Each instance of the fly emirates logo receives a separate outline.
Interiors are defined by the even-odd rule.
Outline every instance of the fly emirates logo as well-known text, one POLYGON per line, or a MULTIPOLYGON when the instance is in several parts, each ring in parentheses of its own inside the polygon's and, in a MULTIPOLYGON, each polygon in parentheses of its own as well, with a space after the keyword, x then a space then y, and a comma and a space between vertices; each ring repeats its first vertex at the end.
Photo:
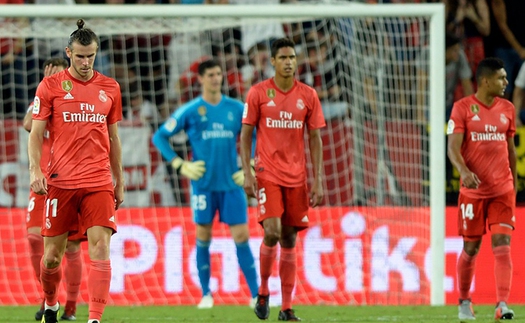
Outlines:
POLYGON ((273 119, 269 117, 266 118, 266 127, 269 128, 273 128, 294 129, 299 129, 303 128, 303 121, 295 120, 292 119, 293 115, 291 112, 281 111, 280 111, 279 115, 280 119, 273 119))
POLYGON ((63 116, 64 122, 81 122, 102 123, 106 123, 106 115, 98 113, 95 113, 95 105, 86 103, 80 103, 80 112, 74 112, 64 111, 63 116))
POLYGON ((480 141, 506 141, 506 137, 504 133, 501 133, 497 132, 497 126, 495 126, 487 124, 486 126, 485 124, 485 132, 471 132, 471 139, 473 142, 480 141))

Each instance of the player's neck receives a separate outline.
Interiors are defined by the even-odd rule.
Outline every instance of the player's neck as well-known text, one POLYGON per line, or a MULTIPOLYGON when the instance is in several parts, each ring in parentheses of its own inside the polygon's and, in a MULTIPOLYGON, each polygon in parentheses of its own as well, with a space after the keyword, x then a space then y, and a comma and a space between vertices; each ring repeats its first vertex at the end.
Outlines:
POLYGON ((202 99, 208 103, 213 104, 211 105, 216 105, 220 102, 222 98, 222 94, 221 92, 213 93, 207 92, 203 92, 202 95, 202 99))
POLYGON ((273 79, 275 84, 276 84, 277 88, 283 92, 287 92, 293 87, 294 83, 294 77, 280 77, 279 75, 275 75, 273 79))
POLYGON ((69 67, 68 70, 69 74, 74 78, 80 81, 85 82, 89 81, 94 75, 94 72, 92 68, 89 73, 85 76, 80 75, 73 67, 69 67))
POLYGON ((486 92, 482 90, 478 90, 475 94, 476 99, 477 99, 486 106, 489 107, 494 103, 495 97, 486 92))

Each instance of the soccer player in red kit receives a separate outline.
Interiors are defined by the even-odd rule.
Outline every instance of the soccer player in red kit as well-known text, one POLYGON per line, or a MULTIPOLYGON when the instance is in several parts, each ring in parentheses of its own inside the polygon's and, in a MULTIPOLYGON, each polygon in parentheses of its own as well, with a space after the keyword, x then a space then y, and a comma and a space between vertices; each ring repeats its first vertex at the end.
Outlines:
POLYGON ((503 98, 507 84, 506 73, 502 60, 495 58, 486 58, 479 63, 476 73, 478 89, 475 94, 457 101, 454 105, 447 129, 448 141, 448 157, 461 175, 461 185, 458 203, 458 225, 459 233, 463 238, 463 250, 459 258, 457 266, 459 291, 459 298, 458 316, 460 320, 474 320, 470 291, 472 279, 475 271, 476 259, 487 225, 491 232, 492 249, 495 261, 494 269, 495 273, 497 301, 495 312, 495 319, 513 319, 514 313, 507 305, 512 279, 512 263, 510 249, 510 241, 515 222, 516 184, 517 176, 516 165, 517 155, 514 143, 515 125, 515 108, 510 102, 503 98))
POLYGON ((259 319, 267 319, 269 315, 269 289, 268 282, 277 254, 277 242, 281 247, 279 273, 281 279, 282 305, 277 319, 284 321, 300 321, 292 309, 292 293, 295 285, 296 273, 296 242, 297 232, 307 228, 309 224, 308 212, 309 204, 314 207, 321 203, 323 197, 322 178, 322 143, 320 130, 325 124, 319 99, 314 89, 296 80, 294 76, 297 66, 294 42, 286 38, 273 41, 271 48, 271 62, 275 69, 275 76, 254 86, 249 90, 245 104, 241 134, 241 156, 245 178, 244 187, 247 195, 258 198, 259 222, 264 228, 264 238, 260 248, 260 267, 261 283, 254 311, 259 319), (308 129, 308 140, 314 175, 309 201, 306 179, 306 162, 304 138, 305 127, 308 129), (257 139, 255 153, 255 164, 256 178, 252 175, 250 162, 252 141, 252 133, 255 126, 257 139))
MULTIPOLYGON (((61 317, 62 320, 72 321, 76 320, 76 305, 81 282, 82 264, 80 245, 81 240, 86 240, 80 232, 75 235, 69 236, 66 248, 65 256, 67 260, 64 272, 66 283, 67 300, 65 311, 61 317)), ((30 253, 31 262, 37 278, 40 282, 40 265, 44 251, 43 248, 43 239, 41 231, 45 201, 45 195, 40 195, 30 191, 29 201, 27 210, 26 223, 30 253)), ((62 71, 70 67, 66 59, 60 57, 47 59, 44 63, 44 76, 46 77, 62 71)), ((43 140, 41 161, 40 166, 42 170, 45 170, 49 160, 51 142, 50 144, 49 131, 45 131, 43 140)), ((23 123, 24 128, 30 133, 32 126, 33 102, 29 108, 24 118, 23 123)), ((44 313, 44 302, 39 311, 34 315, 37 321, 41 320, 44 313)))
POLYGON ((92 70, 100 40, 91 29, 84 28, 84 20, 78 20, 77 29, 70 35, 66 52, 70 60, 70 67, 66 70, 43 79, 37 89, 33 110, 33 121, 28 143, 31 189, 38 194, 46 194, 45 219, 42 234, 44 238, 44 253, 41 265, 41 283, 45 296, 45 310, 42 322, 56 323, 59 309, 57 290, 62 276, 61 261, 64 254, 68 235, 79 233, 87 234, 89 254, 91 261, 88 277, 89 309, 89 323, 99 323, 108 299, 111 276, 111 266, 109 256, 110 237, 116 230, 115 211, 123 201, 124 189, 121 160, 121 148, 117 123, 122 117, 121 89, 116 81, 92 70), (45 177, 40 167, 43 136, 47 126, 52 140, 51 154, 45 177))

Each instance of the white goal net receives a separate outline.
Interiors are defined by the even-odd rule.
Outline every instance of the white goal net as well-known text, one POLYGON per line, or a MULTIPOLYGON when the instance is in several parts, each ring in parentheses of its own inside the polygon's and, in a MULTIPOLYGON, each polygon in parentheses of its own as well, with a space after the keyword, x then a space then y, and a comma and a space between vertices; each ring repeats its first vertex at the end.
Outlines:
MULTIPOLYGON (((189 204, 189 182, 172 171, 150 143, 151 135, 173 111, 200 93, 195 68, 204 58, 213 57, 221 62, 225 76, 223 89, 225 94, 243 100, 250 86, 273 75, 269 59, 269 45, 273 39, 287 36, 295 41, 298 60, 297 78, 315 88, 321 100, 328 127, 323 128, 325 205, 311 212, 312 227, 299 237, 300 268, 295 295, 298 304, 425 304, 442 302, 442 289, 431 284, 442 271, 432 264, 439 255, 440 227, 431 232, 435 212, 443 212, 444 198, 443 182, 431 188, 431 171, 444 174, 443 139, 428 130, 442 129, 444 122, 443 108, 433 111, 439 81, 442 77, 431 62, 437 52, 433 28, 439 28, 443 8, 438 5, 373 7, 334 1, 330 4, 265 6, 90 6, 83 10, 32 6, 23 13, 0 16, 0 34, 6 44, 16 46, 22 38, 23 49, 1 67, 0 174, 0 303, 37 304, 40 296, 32 275, 25 238, 25 211, 29 190, 27 167, 27 135, 20 124, 43 73, 42 62, 51 57, 63 56, 69 35, 76 27, 76 20, 82 17, 101 39, 95 69, 118 80, 122 90, 124 115, 120 130, 123 147, 123 162, 126 175, 126 201, 119 213, 119 231, 112 240, 113 275, 110 295, 114 304, 196 304, 201 297, 195 265, 195 236, 189 204), (440 157, 433 161, 430 142, 435 140, 440 157), (85 15, 76 18, 70 11, 85 15)), ((233 243, 226 227, 218 224, 214 227, 212 283, 216 304, 245 304, 249 297, 247 287, 237 268, 233 243)), ((262 233, 250 209, 251 247, 257 257, 262 233)), ((173 147, 180 156, 192 154, 184 135, 173 137, 173 147)), ((271 280, 273 303, 279 303, 277 270, 271 280)), ((81 297, 86 302, 85 280, 81 297)))

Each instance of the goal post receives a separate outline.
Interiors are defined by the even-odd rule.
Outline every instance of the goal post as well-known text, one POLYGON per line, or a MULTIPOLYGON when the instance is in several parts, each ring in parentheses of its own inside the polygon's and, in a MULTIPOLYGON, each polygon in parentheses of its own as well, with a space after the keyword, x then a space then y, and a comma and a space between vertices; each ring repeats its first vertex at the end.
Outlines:
MULTIPOLYGON (((428 210, 429 253, 423 256, 430 284, 430 293, 428 301, 431 305, 443 305, 445 301, 445 155, 445 95, 445 48, 444 39, 445 21, 443 4, 391 4, 373 5, 333 1, 321 1, 315 4, 279 5, 76 5, 73 11, 69 6, 45 5, 1 5, 0 18, 27 18, 29 23, 16 22, 0 23, 1 37, 46 39, 67 38, 76 27, 75 19, 83 18, 98 35, 105 38, 122 37, 124 43, 129 40, 125 35, 184 34, 183 41, 193 49, 184 53, 185 62, 190 63, 206 52, 202 47, 209 46, 222 36, 222 45, 227 46, 229 38, 215 30, 240 26, 249 26, 261 23, 275 22, 292 26, 295 22, 315 24, 318 20, 331 19, 330 26, 345 34, 340 42, 341 49, 325 72, 339 75, 339 102, 329 104, 335 122, 327 129, 324 155, 333 169, 326 177, 325 184, 328 188, 329 200, 335 205, 364 207, 371 205, 378 208, 378 218, 383 207, 392 206, 402 209, 414 208, 428 210), (424 90, 428 104, 422 108, 428 122, 423 124, 416 122, 410 109, 415 107, 418 85, 414 64, 406 59, 407 52, 415 60, 422 60, 421 51, 429 51, 423 63, 428 73, 428 82, 424 90), (406 42, 384 49, 391 44, 381 38, 395 38, 397 30, 387 27, 396 23, 399 18, 414 19, 414 24, 421 28, 420 32, 399 31, 404 36, 427 40, 428 44, 406 42), (428 129, 428 137, 416 135, 416 129, 428 129), (350 116, 341 114, 340 106, 352 111, 350 116), (369 27, 367 17, 374 21, 374 27, 369 27), (396 156, 405 154, 411 150, 409 155, 397 160, 396 156), (413 46, 416 50, 407 50, 402 46, 413 46), (402 89, 390 92, 382 89, 391 88, 402 89), (414 154, 420 158, 415 162, 411 159, 414 154), (429 184, 428 192, 420 188, 429 184), (377 46, 366 47, 377 40, 377 46), (406 66, 398 66, 399 61, 405 62, 406 66), (399 115, 393 116, 393 109, 399 115)), ((161 63, 169 58, 150 41, 145 45, 136 41, 131 46, 137 56, 132 63, 140 65, 143 53, 150 64, 147 78, 141 79, 139 66, 135 68, 111 66, 110 75, 118 74, 123 90, 132 92, 137 83, 143 87, 135 92, 148 95, 150 101, 157 101, 170 112, 174 102, 181 103, 181 93, 174 98, 170 97, 173 84, 169 85, 168 68, 161 63)), ((167 206, 184 204, 186 202, 160 196, 161 203, 152 202, 147 206, 158 207, 155 214, 167 214, 167 206)), ((129 53, 110 44, 108 50, 130 64, 129 53)), ((165 187, 188 194, 187 184, 180 182, 165 187)), ((159 167, 156 171, 144 170, 145 176, 171 176, 159 167)), ((316 38, 314 47, 318 50, 325 44, 316 38)), ((327 81, 323 80, 319 90, 328 91, 327 81)), ((137 130, 128 134, 142 140, 137 130)), ((132 210, 128 214, 141 214, 140 208, 132 210)), ((242 59, 249 61, 248 51, 244 51, 242 59)), ((308 71, 315 82, 316 76, 309 66, 308 71)), ((128 93, 127 101, 131 102, 135 96, 128 93)), ((173 145, 183 147, 184 139, 173 145)), ((347 277, 347 284, 352 285, 352 277, 347 277)), ((308 43, 303 42, 302 49, 308 48, 308 43)), ((325 267, 319 274, 327 274, 325 267)), ((24 89, 28 92, 33 84, 24 89)), ((181 148, 185 155, 190 152, 181 148)), ((16 198, 23 202, 24 196, 16 198)), ((186 72, 181 70, 177 77, 186 72)), ((321 210, 319 214, 331 211, 321 210)), ((14 202, 12 206, 21 206, 14 202)))

